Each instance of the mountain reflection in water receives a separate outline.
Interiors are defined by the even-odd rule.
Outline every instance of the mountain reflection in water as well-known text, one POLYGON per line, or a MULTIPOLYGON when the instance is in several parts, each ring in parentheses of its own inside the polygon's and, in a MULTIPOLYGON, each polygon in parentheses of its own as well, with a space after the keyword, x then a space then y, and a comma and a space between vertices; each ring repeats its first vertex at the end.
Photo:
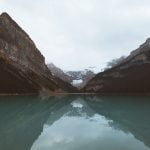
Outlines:
POLYGON ((0 97, 0 149, 5 150, 78 150, 100 150, 98 149, 107 150, 150 150, 150 116, 149 118, 150 110, 150 97, 138 97, 116 96, 83 96, 73 96, 54 97, 48 98, 43 100, 36 96, 26 96, 0 97))

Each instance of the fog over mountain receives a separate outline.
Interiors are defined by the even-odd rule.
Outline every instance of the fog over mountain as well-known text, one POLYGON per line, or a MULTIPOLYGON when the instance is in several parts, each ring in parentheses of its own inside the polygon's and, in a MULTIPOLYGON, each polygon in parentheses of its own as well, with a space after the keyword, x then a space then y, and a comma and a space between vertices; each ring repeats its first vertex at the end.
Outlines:
POLYGON ((18 1, 16 0, 0 0, 0 13, 5 12, 9 13, 16 21, 30 36, 36 44, 38 48, 41 52, 46 58, 46 63, 53 62, 55 65, 64 70, 82 70, 89 67, 96 67, 98 71, 106 66, 106 63, 112 59, 118 58, 123 55, 128 55, 130 51, 135 49, 139 45, 148 37, 150 36, 150 32, 149 28, 150 24, 150 0, 78 0, 42 0, 44 1, 36 0, 37 1, 23 0, 18 1))

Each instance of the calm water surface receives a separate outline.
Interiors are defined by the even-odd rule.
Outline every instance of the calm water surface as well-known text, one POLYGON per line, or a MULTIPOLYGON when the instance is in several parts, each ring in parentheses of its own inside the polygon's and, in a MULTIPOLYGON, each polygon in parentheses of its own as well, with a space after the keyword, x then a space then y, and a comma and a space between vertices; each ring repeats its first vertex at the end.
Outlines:
POLYGON ((98 96, 74 96, 52 97, 45 99, 40 98, 37 96, 26 96, 0 97, 0 150, 150 150, 150 97, 105 96, 98 96))

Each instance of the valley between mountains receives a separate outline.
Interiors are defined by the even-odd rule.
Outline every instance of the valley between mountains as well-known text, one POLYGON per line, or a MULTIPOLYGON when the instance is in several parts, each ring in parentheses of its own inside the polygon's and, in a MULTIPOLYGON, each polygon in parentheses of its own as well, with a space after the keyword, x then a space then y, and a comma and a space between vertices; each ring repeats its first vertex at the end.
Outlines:
POLYGON ((33 94, 42 92, 46 92, 52 95, 59 93, 86 93, 109 94, 150 94, 150 40, 149 38, 141 45, 128 56, 114 66, 96 74, 92 70, 88 69, 77 71, 64 71, 56 66, 52 63, 48 64, 45 63, 45 59, 27 33, 6 13, 2 13, 0 16, 0 94, 33 94))

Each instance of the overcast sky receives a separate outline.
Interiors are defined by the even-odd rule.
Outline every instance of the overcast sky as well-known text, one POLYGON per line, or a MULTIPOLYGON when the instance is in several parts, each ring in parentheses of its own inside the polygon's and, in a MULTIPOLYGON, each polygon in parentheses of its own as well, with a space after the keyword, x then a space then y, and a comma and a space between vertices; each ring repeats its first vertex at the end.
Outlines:
POLYGON ((80 70, 86 68, 95 66, 99 69, 105 67, 106 62, 114 58, 119 57, 123 55, 128 55, 131 51, 135 49, 146 40, 146 38, 150 37, 150 0, 0 0, 0 12, 6 12, 28 33, 35 43, 38 48, 45 57, 46 59, 46 63, 52 62, 58 66, 65 70, 80 70))

